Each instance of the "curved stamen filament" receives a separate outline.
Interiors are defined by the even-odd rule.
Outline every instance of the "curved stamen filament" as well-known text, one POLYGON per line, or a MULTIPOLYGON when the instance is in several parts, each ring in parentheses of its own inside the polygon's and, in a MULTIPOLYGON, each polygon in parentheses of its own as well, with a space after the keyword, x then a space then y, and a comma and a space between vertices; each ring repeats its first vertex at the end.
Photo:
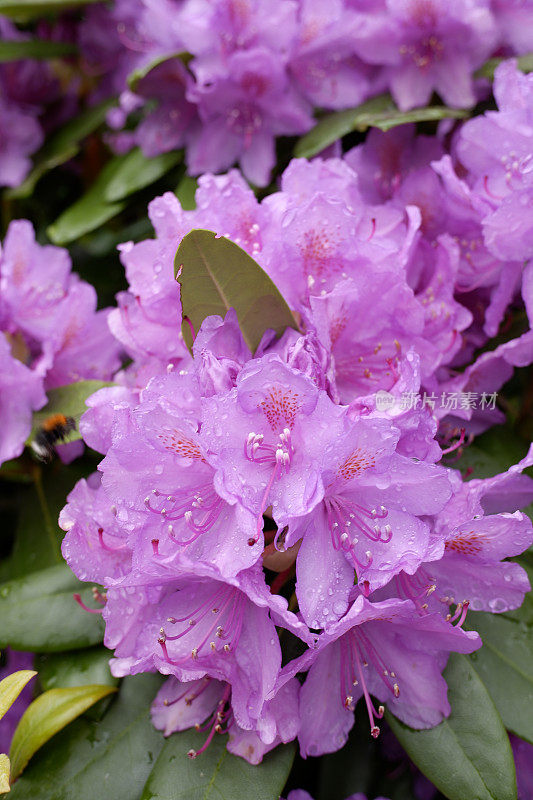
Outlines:
POLYGON ((126 545, 122 544, 116 547, 112 547, 108 545, 104 542, 103 536, 104 532, 103 528, 99 527, 97 531, 98 536, 100 545, 105 551, 115 553, 113 552, 118 552, 126 549, 126 545))
POLYGON ((446 616, 446 620, 452 624, 456 622, 456 627, 461 627, 465 621, 470 601, 466 600, 457 604, 456 609, 453 615, 449 614, 446 616))
POLYGON ((202 747, 198 750, 190 749, 187 754, 189 758, 194 759, 208 748, 215 735, 227 732, 233 721, 233 713, 231 707, 225 708, 229 703, 231 692, 231 687, 228 683, 214 712, 208 720, 203 726, 197 725, 196 730, 206 730, 210 729, 208 736, 202 747), (226 728, 224 731, 221 724, 226 723, 226 728))
POLYGON ((144 505, 149 511, 162 517, 170 523, 179 519, 184 519, 188 527, 193 531, 193 535, 188 539, 182 540, 175 536, 173 526, 169 524, 168 529, 169 537, 178 544, 184 546, 193 543, 201 535, 211 529, 218 519, 224 506, 224 502, 215 491, 211 483, 206 483, 197 487, 192 493, 184 494, 179 498, 175 495, 165 495, 157 489, 152 490, 151 494, 145 498, 144 505), (159 508, 152 505, 152 498, 158 498, 163 497, 163 507, 159 508), (203 515, 198 519, 193 518, 195 514, 203 515))
POLYGON ((435 580, 428 575, 421 567, 414 575, 409 575, 403 572, 399 573, 394 579, 398 592, 399 597, 411 600, 415 605, 420 614, 427 614, 428 604, 425 600, 435 591, 436 587, 435 580))
POLYGON ((248 539, 248 544, 253 547, 259 540, 263 532, 263 515, 268 505, 270 493, 276 480, 283 471, 289 472, 291 461, 294 450, 291 439, 291 432, 289 428, 285 428, 279 435, 279 440, 276 445, 263 444, 264 435, 250 432, 244 444, 244 452, 246 459, 258 464, 272 464, 272 470, 262 496, 256 523, 256 534, 248 539))
POLYGON ((193 701, 203 693, 207 688, 211 680, 210 676, 206 676, 199 681, 200 686, 193 690, 192 694, 189 694, 190 689, 189 685, 186 690, 173 700, 170 701, 166 699, 162 702, 165 707, 169 707, 177 703, 185 698, 186 705, 191 705, 193 701))
POLYGON ((218 608, 213 604, 226 592, 226 586, 214 596, 210 598, 191 615, 179 620, 171 617, 166 620, 172 624, 188 620, 188 626, 175 635, 167 635, 163 627, 160 630, 158 641, 163 651, 164 657, 167 662, 174 665, 181 665, 191 657, 195 660, 211 653, 228 653, 236 647, 241 633, 244 613, 244 601, 239 591, 233 588, 228 592, 222 605, 218 608), (201 640, 192 647, 189 655, 177 660, 171 660, 165 642, 178 640, 189 634, 206 615, 209 607, 215 616, 214 620, 208 627, 201 640), (224 642, 221 647, 217 647, 217 640, 224 642), (202 652, 209 643, 209 649, 207 653, 202 652), (201 610, 201 614, 197 618, 193 616, 201 610))

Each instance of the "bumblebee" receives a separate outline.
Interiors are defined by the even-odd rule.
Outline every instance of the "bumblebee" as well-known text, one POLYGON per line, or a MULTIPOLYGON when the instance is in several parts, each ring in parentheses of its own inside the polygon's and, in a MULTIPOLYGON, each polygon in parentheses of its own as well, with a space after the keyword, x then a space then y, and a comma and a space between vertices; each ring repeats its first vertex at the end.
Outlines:
POLYGON ((48 462, 53 458, 55 445, 64 442, 70 432, 76 430, 76 423, 73 417, 68 417, 62 414, 54 414, 44 420, 42 425, 36 434, 31 444, 31 448, 38 458, 44 462, 48 462))

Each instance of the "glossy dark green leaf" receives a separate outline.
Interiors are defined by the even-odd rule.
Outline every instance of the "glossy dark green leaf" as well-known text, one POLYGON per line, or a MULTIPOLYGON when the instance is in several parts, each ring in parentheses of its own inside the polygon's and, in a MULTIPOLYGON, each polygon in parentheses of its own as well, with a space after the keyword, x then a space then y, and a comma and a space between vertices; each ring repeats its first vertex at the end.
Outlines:
POLYGON ((76 53, 77 49, 74 45, 64 42, 58 42, 46 40, 30 39, 25 40, 6 41, 0 41, 0 62, 6 62, 30 58, 33 59, 48 59, 55 58, 76 53))
MULTIPOLYGON (((493 80, 495 70, 504 59, 505 58, 491 58, 474 73, 474 77, 479 78, 484 77, 493 80)), ((528 53, 517 58, 517 65, 520 70, 526 73, 533 71, 533 53, 528 53)))
POLYGON ((452 710, 450 716, 433 729, 419 731, 409 728, 391 715, 387 713, 388 722, 399 741, 415 764, 449 800, 516 800, 517 794, 513 759, 507 734, 500 717, 481 678, 469 658, 458 654, 452 654, 444 673, 448 686, 448 697, 452 710))
POLYGON ((25 711, 16 728, 10 747, 11 778, 12 782, 21 774, 31 757, 50 739, 67 725, 97 702, 117 690, 112 686, 86 685, 76 687, 52 689, 38 696, 25 711))
POLYGON ((232 755, 227 750, 225 736, 215 738, 204 753, 195 760, 188 759, 187 752, 192 749, 199 749, 205 740, 205 734, 189 730, 172 736, 165 742, 144 789, 141 800, 235 800, 242 797, 257 800, 278 800, 288 777, 295 754, 295 745, 281 745, 265 756, 261 765, 253 766, 243 759, 232 755))
POLYGON ((36 656, 34 665, 39 674, 39 682, 44 690, 94 684, 113 686, 118 685, 118 679, 111 675, 109 664, 112 652, 102 647, 56 653, 47 653, 36 656))
POLYGON ((21 777, 12 788, 10 800, 93 800, 96 796, 113 800, 139 800, 146 780, 164 742, 162 735, 154 729, 149 716, 149 707, 161 683, 160 676, 140 675, 122 680, 119 693, 108 712, 101 721, 76 720, 44 746, 34 757, 21 777))
POLYGON ((57 521, 60 512, 66 502, 66 498, 78 479, 86 476, 93 468, 79 460, 66 467, 57 459, 45 468, 38 464, 25 462, 33 481, 33 485, 17 487, 19 512, 14 545, 8 558, 0 560, 0 582, 23 577, 28 574, 63 562, 60 550, 61 543, 64 533, 59 527, 57 521))
POLYGON ((67 11, 84 5, 88 5, 100 1, 98 0, 0 0, 0 14, 10 17, 18 21, 25 22, 34 19, 39 19, 42 15, 67 11))
POLYGON ((181 298, 183 315, 189 319, 196 334, 205 318, 210 315, 218 315, 224 317, 229 308, 235 308, 244 339, 253 353, 257 347, 266 329, 273 329, 279 337, 287 327, 299 328, 295 318, 277 288, 265 272, 245 251, 224 237, 217 238, 214 232, 205 230, 193 230, 183 238, 175 257, 175 268, 177 279, 181 286, 181 298))
POLYGON ((91 614, 79 607, 73 597, 74 592, 80 593, 83 600, 88 606, 94 605, 90 586, 80 583, 66 564, 58 564, 25 577, 0 584, 0 647, 11 646, 15 649, 37 652, 55 652, 94 645, 102 640, 104 627, 100 614, 91 614))
MULTIPOLYGON (((85 380, 52 389, 47 392, 48 403, 40 410, 34 413, 32 423, 32 429, 28 442, 32 440, 45 420, 53 414, 60 414, 73 417, 77 421, 82 413, 87 410, 85 400, 101 388, 112 385, 108 382, 97 380, 85 380)), ((65 441, 72 441, 82 438, 77 428, 69 434, 65 441)))
POLYGON ((47 228, 47 234, 53 243, 60 245, 67 244, 102 225, 122 211, 125 207, 125 202, 108 203, 105 197, 107 186, 120 171, 127 159, 129 154, 124 154, 111 159, 102 170, 89 190, 76 202, 62 213, 58 219, 47 228))
POLYGON ((105 188, 104 193, 105 200, 111 203, 122 200, 129 195, 153 183, 181 161, 183 157, 182 151, 175 151, 162 154, 148 159, 139 148, 133 148, 127 155, 105 188))
POLYGON ((507 729, 533 744, 533 629, 525 623, 508 618, 507 615, 473 612, 468 615, 468 624, 471 629, 478 631, 483 641, 483 648, 470 656, 475 668, 487 688, 496 707, 507 729))
POLYGON ((140 81, 147 77, 152 71, 167 61, 175 59, 180 59, 186 66, 193 56, 189 53, 181 51, 168 55, 162 55, 157 57, 151 61, 137 68, 128 75, 127 80, 127 84, 131 91, 135 92, 138 87, 140 81))
POLYGON ((64 163, 79 152, 81 142, 101 125, 104 121, 107 113, 112 106, 116 104, 116 98, 111 98, 80 113, 49 137, 34 159, 34 167, 20 186, 6 192, 7 196, 15 198, 24 198, 30 196, 38 180, 48 171, 64 163))
POLYGON ((434 106, 413 109, 406 112, 400 112, 395 105, 390 95, 386 94, 374 98, 354 108, 331 113, 321 118, 312 130, 303 136, 296 145, 294 153, 296 157, 310 158, 323 150, 345 135, 355 131, 364 131, 370 127, 376 127, 384 132, 399 125, 416 122, 438 121, 449 118, 461 119, 469 116, 469 112, 461 109, 452 109, 442 106, 434 106))
POLYGON ((5 715, 8 710, 13 704, 25 686, 37 673, 33 670, 19 670, 8 675, 0 681, 0 719, 5 715))

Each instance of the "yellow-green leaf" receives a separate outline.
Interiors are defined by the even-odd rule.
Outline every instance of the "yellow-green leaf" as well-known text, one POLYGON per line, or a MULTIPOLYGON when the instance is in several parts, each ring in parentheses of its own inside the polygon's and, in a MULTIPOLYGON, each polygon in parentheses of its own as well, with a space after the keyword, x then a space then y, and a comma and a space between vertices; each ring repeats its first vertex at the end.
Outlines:
POLYGON ((15 731, 10 749, 11 769, 12 780, 16 779, 21 773, 34 753, 54 735, 99 700, 116 691, 115 687, 96 685, 88 685, 71 688, 52 689, 39 696, 28 708, 22 717, 15 731))
POLYGON ((9 757, 5 754, 0 754, 0 794, 8 793, 10 790, 10 764, 9 757))
POLYGON ((15 701, 23 689, 32 677, 38 674, 32 670, 20 670, 9 675, 0 682, 0 719, 2 718, 15 701))

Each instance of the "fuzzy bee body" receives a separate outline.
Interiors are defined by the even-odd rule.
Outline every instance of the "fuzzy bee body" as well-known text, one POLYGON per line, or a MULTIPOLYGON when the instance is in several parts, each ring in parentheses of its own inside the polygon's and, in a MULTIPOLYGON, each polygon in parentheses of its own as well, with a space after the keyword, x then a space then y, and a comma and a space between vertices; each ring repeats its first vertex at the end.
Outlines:
POLYGON ((45 420, 35 436, 31 444, 32 450, 40 460, 47 462, 51 460, 54 454, 54 447, 65 440, 69 433, 76 429, 76 423, 73 417, 69 417, 62 414, 53 414, 45 420))

